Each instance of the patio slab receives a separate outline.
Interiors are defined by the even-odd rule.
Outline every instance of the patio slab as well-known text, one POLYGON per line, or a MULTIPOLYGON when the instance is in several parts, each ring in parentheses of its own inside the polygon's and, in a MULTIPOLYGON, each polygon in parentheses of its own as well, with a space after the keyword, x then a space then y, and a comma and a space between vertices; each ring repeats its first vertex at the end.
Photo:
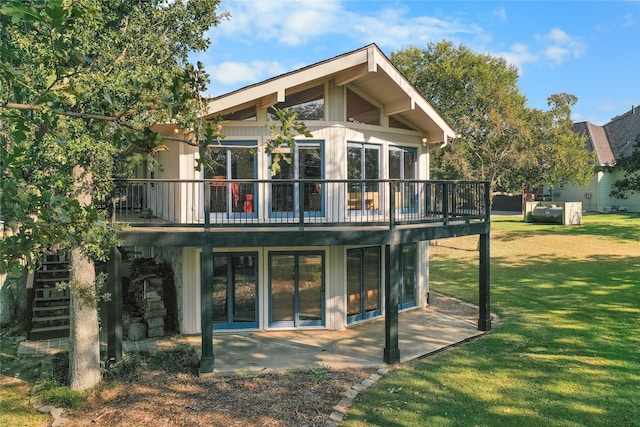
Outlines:
MULTIPOLYGON (((311 329, 256 332, 214 332, 215 373, 252 372, 271 370, 307 369, 312 366, 324 366, 335 369, 388 366, 383 362, 384 339, 384 319, 378 319, 340 330, 311 329)), ((402 363, 434 353, 483 334, 475 325, 425 308, 399 313, 399 346, 402 363)), ((200 351, 201 335, 178 336, 137 341, 123 341, 123 352, 154 351, 174 347, 181 344, 190 344, 200 351)), ((23 356, 51 354, 68 349, 68 339, 54 339, 42 341, 23 341, 19 346, 18 355, 23 356)))

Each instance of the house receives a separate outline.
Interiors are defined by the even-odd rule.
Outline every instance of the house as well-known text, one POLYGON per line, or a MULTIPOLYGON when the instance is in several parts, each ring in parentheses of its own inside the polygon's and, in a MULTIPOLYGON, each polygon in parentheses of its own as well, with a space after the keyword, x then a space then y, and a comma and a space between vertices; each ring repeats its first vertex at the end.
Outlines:
POLYGON ((610 196, 613 184, 624 177, 624 172, 619 168, 615 167, 617 161, 622 158, 631 155, 636 144, 636 139, 640 132, 640 109, 634 106, 626 113, 616 117, 602 127, 588 122, 574 123, 574 132, 587 137, 586 146, 588 150, 596 154, 598 166, 590 183, 586 186, 564 185, 552 190, 551 195, 552 201, 582 202, 583 210, 590 212, 612 212, 621 211, 640 212, 640 194, 635 194, 626 199, 617 199, 610 196))
MULTIPOLYGON (((156 154, 161 168, 142 178, 117 181, 112 203, 113 221, 124 225, 119 234, 123 246, 114 252, 109 266, 112 301, 108 310, 109 356, 120 358, 122 334, 121 309, 123 259, 136 251, 170 264, 174 275, 179 333, 202 334, 201 372, 214 370, 213 332, 234 330, 321 329, 337 330, 384 316, 386 343, 381 352, 386 363, 399 362, 398 334, 398 312, 428 305, 429 240, 466 235, 480 235, 479 278, 480 330, 490 330, 489 301, 489 195, 487 182, 429 181, 429 153, 456 137, 456 133, 402 75, 376 45, 371 45, 243 88, 211 100, 205 120, 220 114, 224 118, 224 139, 210 144, 211 167, 195 170, 198 148, 167 138, 167 150, 156 154), (272 135, 267 126, 272 106, 293 108, 312 134, 311 138, 299 136, 296 143, 268 154, 263 145, 272 135)), ((174 125, 161 125, 156 129, 167 137, 182 133, 174 125)))

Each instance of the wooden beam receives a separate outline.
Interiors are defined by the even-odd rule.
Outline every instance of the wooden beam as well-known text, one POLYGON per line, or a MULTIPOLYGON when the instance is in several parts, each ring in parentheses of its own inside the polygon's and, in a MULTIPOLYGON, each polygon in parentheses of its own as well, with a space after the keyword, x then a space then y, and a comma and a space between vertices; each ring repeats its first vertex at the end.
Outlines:
POLYGON ((489 233, 484 233, 479 235, 479 309, 478 330, 485 331, 489 331, 491 327, 490 298, 490 237, 489 233))
POLYGON ((336 74, 334 81, 336 86, 343 86, 352 82, 366 75, 370 72, 368 66, 364 65, 345 70, 336 74))
POLYGON ((391 104, 386 104, 384 107, 384 113, 388 116, 415 109, 415 101, 412 97, 408 97, 401 100, 391 104))
POLYGON ((202 355, 200 361, 200 365, 199 372, 201 376, 213 373, 214 367, 213 338, 213 306, 212 302, 213 284, 213 248, 210 244, 202 247, 201 262, 201 319, 202 341, 202 355))
POLYGON ((385 346, 383 356, 384 363, 393 364, 400 362, 400 357, 398 327, 398 316, 399 294, 401 274, 400 265, 400 257, 401 245, 396 244, 386 245, 385 270, 385 346))

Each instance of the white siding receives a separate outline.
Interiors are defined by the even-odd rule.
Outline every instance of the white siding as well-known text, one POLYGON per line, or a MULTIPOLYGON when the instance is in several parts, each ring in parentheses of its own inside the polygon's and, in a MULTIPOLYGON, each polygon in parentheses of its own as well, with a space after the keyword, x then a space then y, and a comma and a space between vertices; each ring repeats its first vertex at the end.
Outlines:
POLYGON ((594 177, 587 186, 564 185, 552 191, 553 201, 582 202, 583 210, 590 212, 604 212, 615 206, 624 206, 631 212, 640 212, 640 194, 635 194, 627 199, 621 200, 609 196, 614 183, 623 177, 622 171, 614 171, 613 173, 605 172, 597 172, 594 177), (588 193, 591 197, 586 197, 588 193))
POLYGON ((182 334, 198 334, 202 332, 200 319, 201 315, 200 280, 200 249, 196 248, 183 248, 182 255, 182 293, 178 295, 181 302, 181 317, 180 322, 182 334))

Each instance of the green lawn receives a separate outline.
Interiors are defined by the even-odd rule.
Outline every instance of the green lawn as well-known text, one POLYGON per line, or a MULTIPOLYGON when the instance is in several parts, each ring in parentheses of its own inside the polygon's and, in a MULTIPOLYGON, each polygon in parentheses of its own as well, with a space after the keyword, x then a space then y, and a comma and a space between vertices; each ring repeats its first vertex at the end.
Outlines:
MULTIPOLYGON (((596 215, 584 217, 584 226, 567 227, 524 223, 518 217, 494 217, 492 225, 491 260, 492 311, 501 317, 501 322, 482 338, 433 357, 398 367, 365 392, 362 399, 348 413, 347 426, 640 426, 640 217, 636 215, 596 215)), ((440 240, 440 246, 431 248, 431 289, 477 303, 477 237, 440 240)))

